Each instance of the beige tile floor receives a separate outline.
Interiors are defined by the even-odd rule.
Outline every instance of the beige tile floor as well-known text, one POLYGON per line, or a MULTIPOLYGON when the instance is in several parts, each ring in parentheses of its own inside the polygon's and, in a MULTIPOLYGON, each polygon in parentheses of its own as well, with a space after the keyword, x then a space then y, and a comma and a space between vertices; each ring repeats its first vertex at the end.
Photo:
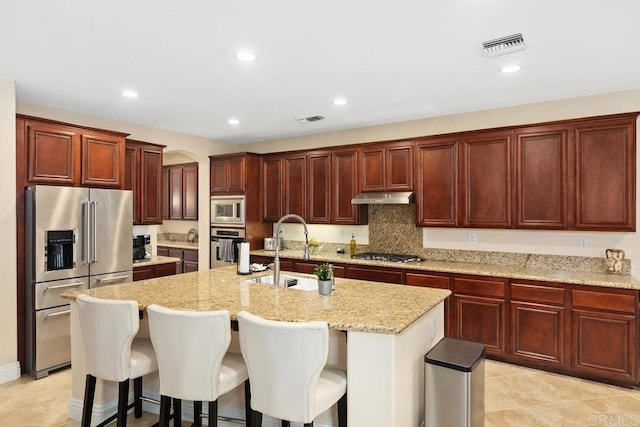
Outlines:
MULTIPOLYGON (((485 427, 532 426, 640 426, 640 390, 631 390, 487 360, 485 370, 485 427)), ((64 370, 37 381, 25 376, 14 382, 0 385, 0 426, 39 427, 77 427, 78 423, 68 420, 68 406, 70 391, 70 370, 64 370)), ((139 420, 130 415, 128 425, 134 427, 151 426, 157 419, 157 415, 147 413, 139 420)), ((235 424, 222 423, 230 426, 235 424)))

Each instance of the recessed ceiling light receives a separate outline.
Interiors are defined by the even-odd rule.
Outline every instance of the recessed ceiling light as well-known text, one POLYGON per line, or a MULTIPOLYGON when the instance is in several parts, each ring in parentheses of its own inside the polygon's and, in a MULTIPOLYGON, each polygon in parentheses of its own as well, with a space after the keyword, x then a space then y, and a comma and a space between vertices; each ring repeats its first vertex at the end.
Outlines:
POLYGON ((232 126, 236 126, 240 124, 240 122, 239 120, 235 118, 232 118, 228 120, 228 124, 232 126))
POLYGON ((346 105, 348 101, 344 98, 336 98, 333 100, 333 104, 336 105, 346 105))
POLYGON ((257 57, 256 56, 253 52, 247 51, 239 51, 235 56, 236 59, 243 62, 252 62, 256 61, 257 57))
POLYGON ((500 72, 505 73, 512 73, 520 71, 522 68, 521 66, 517 65, 508 65, 510 66, 506 66, 500 69, 500 72))
POLYGON ((130 90, 123 90, 121 93, 122 96, 128 98, 138 98, 138 93, 134 91, 130 90))

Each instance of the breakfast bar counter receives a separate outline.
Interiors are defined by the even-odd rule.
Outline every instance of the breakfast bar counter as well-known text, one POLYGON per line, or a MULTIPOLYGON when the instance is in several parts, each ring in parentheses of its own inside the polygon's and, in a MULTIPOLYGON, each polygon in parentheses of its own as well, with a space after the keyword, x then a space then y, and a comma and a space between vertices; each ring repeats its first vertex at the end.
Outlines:
MULTIPOLYGON (((227 309, 234 320, 239 311, 244 310, 268 319, 294 322, 320 320, 327 321, 333 331, 332 352, 328 361, 347 369, 348 387, 348 420, 351 425, 384 426, 419 426, 424 412, 423 367, 422 359, 425 353, 444 336, 444 301, 451 292, 445 290, 402 286, 350 279, 336 278, 335 290, 328 296, 319 295, 317 290, 309 291, 252 283, 253 278, 271 274, 267 272, 246 276, 237 275, 235 266, 221 268, 93 289, 83 292, 99 298, 137 301, 142 311, 150 304, 159 304, 170 308, 201 311, 227 309), (340 338, 345 336, 340 331, 346 332, 346 343, 340 348, 340 338)), ((84 355, 74 299, 77 293, 69 293, 64 296, 71 300, 72 365, 73 387, 70 415, 72 419, 79 420, 84 386, 84 355)), ((102 403, 96 398, 97 407, 110 407, 115 399, 115 386, 107 384, 103 386, 102 403)), ((318 419, 319 424, 334 425, 334 420, 330 410, 318 419)), ((229 414, 242 414, 241 408, 229 408, 229 414)), ((97 420, 102 415, 94 412, 97 420)), ((146 332, 142 322, 141 333, 146 332)), ((224 414, 224 401, 220 413, 224 414)))

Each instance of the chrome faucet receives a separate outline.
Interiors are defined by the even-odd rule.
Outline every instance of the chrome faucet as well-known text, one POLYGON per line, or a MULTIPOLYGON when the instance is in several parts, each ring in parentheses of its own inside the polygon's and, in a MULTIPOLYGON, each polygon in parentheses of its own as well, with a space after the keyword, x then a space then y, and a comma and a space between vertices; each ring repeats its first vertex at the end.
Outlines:
MULTIPOLYGON (((304 229, 305 239, 303 260, 309 260, 309 253, 308 232, 307 225, 303 218, 296 214, 286 214, 279 219, 276 225, 274 236, 277 243, 279 236, 280 232, 280 228, 284 220, 289 219, 295 219, 303 225, 304 229)), ((275 254, 274 261, 274 283, 276 286, 280 286, 280 272, 279 249, 280 245, 276 244, 275 254)))

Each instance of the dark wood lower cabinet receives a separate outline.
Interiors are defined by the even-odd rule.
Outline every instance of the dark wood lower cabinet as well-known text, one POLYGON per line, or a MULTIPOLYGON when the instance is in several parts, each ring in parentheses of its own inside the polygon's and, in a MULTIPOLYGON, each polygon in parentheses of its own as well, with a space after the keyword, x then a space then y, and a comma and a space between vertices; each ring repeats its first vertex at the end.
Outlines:
POLYGON ((511 301, 510 326, 511 331, 510 338, 510 348, 509 355, 530 362, 553 366, 561 367, 565 364, 564 349, 565 345, 564 326, 565 309, 560 307, 534 303, 511 301))
POLYGON ((390 268, 384 268, 364 266, 347 265, 346 278, 380 282, 396 284, 404 284, 404 271, 400 269, 390 268))
POLYGON ((157 251, 157 255, 178 258, 182 261, 177 263, 177 270, 175 274, 180 274, 189 272, 198 271, 198 249, 189 249, 170 247, 162 246, 158 246, 157 251))
POLYGON ((456 324, 455 333, 456 338, 469 341, 483 343, 488 354, 499 355, 505 355, 505 301, 501 299, 473 296, 459 295, 455 295, 454 298, 456 324))
POLYGON ((168 263, 145 266, 137 267, 133 267, 133 281, 144 280, 160 277, 172 275, 176 275, 176 263, 174 262, 172 263, 168 263))

